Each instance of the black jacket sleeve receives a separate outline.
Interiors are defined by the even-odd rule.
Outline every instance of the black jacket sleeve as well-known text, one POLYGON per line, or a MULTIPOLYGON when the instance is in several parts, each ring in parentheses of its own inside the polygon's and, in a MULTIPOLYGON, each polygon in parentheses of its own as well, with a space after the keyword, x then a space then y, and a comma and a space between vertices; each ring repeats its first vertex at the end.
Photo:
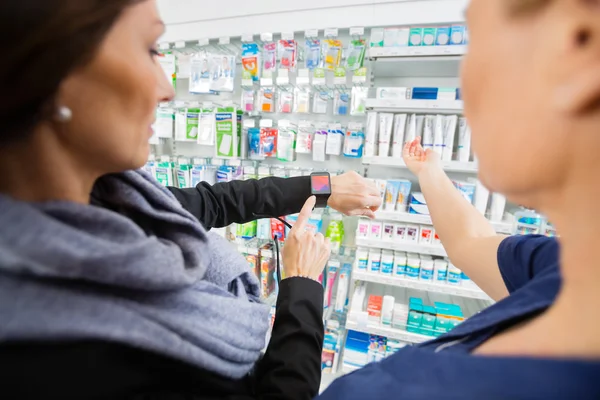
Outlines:
POLYGON ((323 314, 323 286, 317 282, 304 278, 289 278, 281 281, 272 336, 265 355, 257 365, 255 379, 257 399, 266 400, 308 400, 313 398, 318 394, 321 377, 321 356, 324 337, 323 314))
POLYGON ((172 187, 168 188, 185 208, 197 218, 206 229, 225 227, 233 223, 245 223, 257 219, 256 215, 272 217, 277 217, 296 213, 300 211, 304 203, 311 194, 310 185, 310 177, 282 178, 269 177, 259 180, 235 181, 210 185, 204 182, 194 188, 180 189, 172 187))

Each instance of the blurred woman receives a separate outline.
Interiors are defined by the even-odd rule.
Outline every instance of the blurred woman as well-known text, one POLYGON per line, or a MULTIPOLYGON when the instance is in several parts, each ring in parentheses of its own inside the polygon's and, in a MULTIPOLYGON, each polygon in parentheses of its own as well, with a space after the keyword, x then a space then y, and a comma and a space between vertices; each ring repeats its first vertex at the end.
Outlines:
POLYGON ((600 1, 593 0, 471 0, 467 14, 470 42, 462 73, 465 114, 472 128, 473 146, 479 160, 479 178, 491 191, 503 193, 512 201, 543 212, 557 228, 560 239, 532 236, 508 237, 497 235, 489 222, 464 199, 444 173, 438 156, 430 151, 424 152, 418 140, 406 145, 403 158, 420 182, 435 227, 452 261, 498 303, 472 317, 444 336, 421 345, 404 349, 380 363, 373 364, 337 381, 319 398, 326 399, 600 399, 600 323, 597 317, 600 306, 600 268, 596 254, 600 246, 600 208, 598 203, 600 166, 600 1))

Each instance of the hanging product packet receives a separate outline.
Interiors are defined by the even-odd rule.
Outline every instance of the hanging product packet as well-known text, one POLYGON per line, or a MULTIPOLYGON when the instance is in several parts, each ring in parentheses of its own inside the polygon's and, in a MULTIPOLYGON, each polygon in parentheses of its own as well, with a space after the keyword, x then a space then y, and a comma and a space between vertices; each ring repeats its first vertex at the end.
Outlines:
POLYGON ((275 113, 275 93, 274 89, 269 87, 265 87, 260 89, 258 97, 259 107, 259 111, 266 113, 275 113))
POLYGON ((327 92, 317 92, 314 94, 313 101, 313 113, 316 114, 327 114, 328 108, 329 97, 329 93, 327 92))
POLYGON ((157 138, 173 138, 174 134, 174 124, 175 116, 173 108, 163 107, 159 107, 156 111, 156 121, 154 125, 154 131, 157 138))
POLYGON ((260 133, 260 145, 261 147, 260 154, 264 155, 264 157, 277 157, 277 147, 278 129, 274 128, 266 127, 262 127, 260 133))
POLYGON ((242 45, 242 65, 244 72, 245 70, 254 82, 259 81, 260 77, 260 66, 261 68, 260 50, 258 44, 254 43, 246 43, 242 45))
POLYGON ((294 93, 283 89, 280 89, 277 94, 278 110, 279 113, 292 113, 293 107, 294 93))
POLYGON ((273 72, 275 72, 277 66, 276 59, 277 46, 275 42, 264 43, 263 50, 263 76, 272 76, 273 72))
POLYGON ((297 42, 294 40, 279 40, 278 44, 279 62, 279 69, 286 69, 291 71, 295 71, 297 66, 297 42))
POLYGON ((327 127, 318 127, 315 132, 313 143, 313 161, 320 162, 325 162, 327 158, 326 151, 328 132, 327 127))
POLYGON ((227 107, 223 108, 218 108, 215 114, 215 130, 216 138, 215 157, 220 158, 237 158, 238 143, 237 122, 237 113, 235 107, 227 107))
POLYGON ((277 159, 286 162, 295 161, 296 157, 296 136, 297 132, 295 127, 289 121, 285 120, 280 120, 278 123, 277 152, 277 159))
POLYGON ((306 39, 305 46, 305 66, 307 69, 312 70, 321 66, 321 43, 319 39, 306 39))
POLYGON ((358 116, 365 115, 366 111, 366 100, 367 102, 369 87, 353 87, 352 90, 351 104, 350 111, 350 115, 354 116, 358 116))
POLYGON ((256 92, 253 90, 242 90, 241 103, 241 108, 243 112, 249 113, 253 113, 255 110, 256 96, 256 92))
POLYGON ((298 125, 298 131, 296 143, 296 152, 303 154, 310 154, 312 151, 313 138, 314 134, 314 129, 310 121, 300 121, 298 125))
POLYGON ((345 133, 342 129, 341 124, 330 124, 327 132, 326 153, 328 155, 342 155, 342 148, 344 140, 345 133))
POLYGON ((248 155, 249 159, 254 160, 264 160, 265 156, 263 152, 263 148, 261 145, 261 128, 250 127, 248 130, 248 155))
POLYGON ((309 88, 304 88, 296 87, 294 90, 293 113, 310 113, 310 104, 311 92, 309 88))
POLYGON ((231 55, 227 55, 213 54, 211 58, 211 71, 212 79, 210 89, 216 92, 234 92, 235 67, 235 56, 231 55))
POLYGON ((244 143, 247 143, 247 141, 243 140, 243 111, 239 109, 236 109, 237 125, 237 152, 236 156, 242 158, 245 153, 246 153, 247 149, 244 143))
POLYGON ((357 39, 351 41, 348 50, 348 55, 346 59, 346 69, 350 71, 355 71, 363 67, 366 49, 366 43, 364 39, 357 39))
POLYGON ((363 149, 365 138, 363 127, 362 123, 351 122, 348 127, 348 128, 344 142, 344 150, 343 152, 344 156, 352 158, 362 158, 363 154, 363 149))
POLYGON ((322 52, 323 56, 322 63, 322 67, 327 70, 332 71, 336 68, 340 66, 342 56, 343 46, 340 40, 332 39, 327 39, 322 42, 322 52))
POLYGON ((348 115, 349 108, 350 102, 350 94, 346 93, 337 92, 334 97, 334 115, 348 115))
POLYGON ((193 107, 186 110, 186 135, 185 139, 189 141, 196 141, 198 137, 198 131, 200 111, 202 111, 198 108, 193 107))
POLYGON ((199 122, 198 127, 198 132, 197 143, 203 145, 213 146, 215 143, 215 120, 214 109, 210 105, 205 105, 201 110, 199 122))
POLYGON ((204 52, 200 52, 191 56, 190 61, 190 71, 189 92, 193 94, 211 94, 212 78, 210 64, 210 57, 208 53, 204 52))

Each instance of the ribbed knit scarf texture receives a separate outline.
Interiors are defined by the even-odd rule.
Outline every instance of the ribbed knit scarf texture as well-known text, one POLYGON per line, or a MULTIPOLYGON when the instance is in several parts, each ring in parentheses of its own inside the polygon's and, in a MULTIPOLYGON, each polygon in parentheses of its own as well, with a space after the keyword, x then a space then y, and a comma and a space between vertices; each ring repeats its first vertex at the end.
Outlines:
POLYGON ((17 340, 103 340, 125 344, 175 358, 229 378, 239 378, 250 372, 265 345, 269 307, 259 303, 259 281, 251 272, 245 260, 224 239, 206 232, 199 222, 180 205, 171 193, 143 171, 130 171, 101 177, 93 189, 91 206, 62 201, 39 203, 25 203, 0 194, 0 343, 17 340))

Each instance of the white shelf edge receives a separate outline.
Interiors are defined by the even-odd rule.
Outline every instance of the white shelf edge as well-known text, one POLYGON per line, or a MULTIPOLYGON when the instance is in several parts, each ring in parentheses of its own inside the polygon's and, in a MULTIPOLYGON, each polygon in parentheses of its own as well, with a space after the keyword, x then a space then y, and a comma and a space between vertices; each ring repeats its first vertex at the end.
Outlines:
POLYGON ((369 58, 382 60, 389 59, 401 61, 404 58, 421 58, 426 61, 428 57, 437 56, 443 56, 454 57, 466 55, 467 50, 467 45, 451 45, 449 46, 422 46, 412 47, 408 46, 404 47, 390 47, 370 48, 369 53, 369 58))
POLYGON ((463 113, 463 100, 430 100, 408 99, 368 99, 366 102, 366 108, 371 110, 380 111, 389 111, 394 112, 403 110, 417 112, 429 112, 455 114, 463 113))
POLYGON ((374 324, 367 324, 367 326, 359 326, 359 324, 353 321, 346 321, 346 329, 364 333, 387 337, 386 338, 400 340, 409 343, 422 343, 436 338, 428 336, 412 333, 398 329, 389 327, 385 327, 374 324))
MULTIPOLYGON (((382 221, 402 222, 409 223, 427 225, 433 225, 431 217, 426 215, 412 214, 404 212, 386 211, 378 211, 376 214, 376 219, 382 221)), ((504 234, 511 234, 513 225, 512 221, 495 222, 489 221, 496 231, 497 233, 504 234)))
MULTIPOLYGON (((407 168, 405 162, 400 158, 380 156, 366 156, 361 159, 364 165, 376 165, 400 168, 407 168)), ((448 172, 478 173, 478 163, 474 162, 445 161, 444 161, 442 163, 443 169, 448 172)))
POLYGON ((352 273, 352 278, 356 280, 381 284, 398 287, 420 290, 469 298, 484 300, 492 300, 481 289, 471 288, 467 288, 445 284, 434 283, 417 280, 409 280, 409 279, 372 273, 359 271, 355 269, 352 273))
POLYGON ((435 256, 447 257, 447 254, 445 250, 442 246, 437 246, 399 242, 387 242, 382 240, 378 240, 361 238, 356 238, 356 244, 360 247, 377 248, 389 250, 410 252, 435 256))

